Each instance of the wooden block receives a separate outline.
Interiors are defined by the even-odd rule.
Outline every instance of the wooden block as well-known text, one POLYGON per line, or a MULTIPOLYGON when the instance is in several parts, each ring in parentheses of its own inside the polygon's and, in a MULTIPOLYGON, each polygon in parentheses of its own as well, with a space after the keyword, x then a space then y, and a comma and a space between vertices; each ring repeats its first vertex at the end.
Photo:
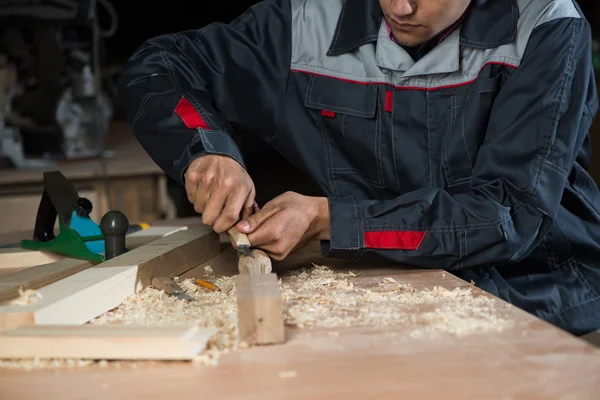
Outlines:
POLYGON ((84 325, 80 326, 25 326, 12 330, 0 332, 0 359, 65 358, 107 360, 190 360, 204 350, 209 339, 216 333, 216 329, 200 329, 196 326, 158 326, 136 325, 84 325))
POLYGON ((281 290, 275 273, 267 274, 241 274, 236 277, 236 293, 238 312, 238 319, 239 339, 250 344, 268 344, 281 343, 285 341, 285 332, 283 314, 283 304, 281 290))
POLYGON ((271 261, 269 257, 266 253, 261 250, 257 249, 253 249, 252 252, 255 258, 245 255, 240 255, 238 262, 238 270, 240 274, 248 274, 255 273, 268 274, 272 272, 272 265, 271 261))
POLYGON ((0 329, 5 329, 7 325, 11 326, 17 321, 32 321, 38 325, 75 325, 82 324, 118 306, 127 298, 150 286, 152 277, 159 276, 175 277, 220 253, 219 236, 209 227, 202 227, 180 231, 157 240, 44 287, 38 291, 41 296, 36 303, 22 306, 0 306, 0 329))

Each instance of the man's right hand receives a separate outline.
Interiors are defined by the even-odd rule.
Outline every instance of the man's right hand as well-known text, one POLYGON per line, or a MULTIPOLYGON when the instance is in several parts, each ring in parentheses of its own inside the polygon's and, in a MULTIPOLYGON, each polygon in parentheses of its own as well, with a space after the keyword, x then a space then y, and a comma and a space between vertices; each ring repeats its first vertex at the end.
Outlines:
POLYGON ((228 156, 218 155, 205 155, 191 162, 184 176, 185 180, 185 187, 188 199, 194 206, 195 211, 202 214, 202 223, 212 227, 215 232, 222 233, 229 229, 239 220, 252 214, 257 207, 255 203, 255 188, 252 180, 244 168, 236 161, 228 156))

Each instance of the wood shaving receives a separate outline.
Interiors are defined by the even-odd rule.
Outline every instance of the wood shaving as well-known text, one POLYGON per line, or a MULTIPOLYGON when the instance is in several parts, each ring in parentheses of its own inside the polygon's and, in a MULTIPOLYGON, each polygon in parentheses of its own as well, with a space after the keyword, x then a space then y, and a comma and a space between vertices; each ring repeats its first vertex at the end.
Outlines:
POLYGON ((38 299, 42 299, 42 295, 38 291, 31 289, 23 290, 21 286, 18 291, 19 293, 19 297, 12 300, 7 303, 13 305, 24 306, 29 304, 33 304, 37 303, 38 299))
MULTIPOLYGON (((343 327, 402 328, 403 335, 416 339, 430 339, 443 335, 463 335, 500 331, 512 326, 512 322, 502 317, 493 297, 474 295, 473 288, 457 288, 451 291, 438 286, 428 290, 418 290, 391 277, 386 277, 370 286, 358 287, 348 279, 355 281, 353 274, 336 273, 325 266, 313 265, 313 268, 295 271, 280 277, 284 303, 284 316, 286 325, 299 328, 316 328, 335 329, 327 335, 337 336, 343 327)), ((181 300, 150 287, 126 300, 119 307, 92 320, 90 324, 197 324, 203 328, 217 328, 217 332, 209 342, 205 351, 193 361, 212 366, 217 365, 221 354, 248 348, 248 344, 239 341, 237 326, 237 308, 235 294, 234 277, 220 277, 213 282, 221 291, 199 290, 186 292, 195 299, 190 301, 181 300)), ((28 370, 41 368, 98 366, 120 368, 121 362, 69 360, 17 360, 5 362, 0 361, 0 368, 19 368, 28 370)), ((190 285, 197 286, 189 279, 180 283, 185 289, 190 285)), ((122 363, 129 366, 137 363, 122 363)))
POLYGON ((213 272, 212 266, 208 265, 204 267, 205 272, 208 274, 212 274, 213 272))
POLYGON ((13 369, 17 369, 29 371, 40 369, 63 368, 79 368, 89 366, 94 364, 94 361, 86 360, 66 359, 48 360, 32 359, 34 360, 0 360, 0 368, 13 369))
POLYGON ((293 370, 289 370, 291 371, 281 371, 278 373, 278 377, 281 378, 293 378, 297 376, 297 371, 293 370))
POLYGON ((199 288, 191 279, 187 279, 180 283, 180 286, 189 294, 195 293, 199 288))
POLYGON ((353 271, 349 271, 349 275, 353 277, 358 277, 362 274, 360 273, 354 273, 353 271))
POLYGON ((488 296, 475 296, 471 288, 450 290, 440 287, 435 287, 430 290, 416 290, 411 285, 402 283, 389 276, 380 281, 376 288, 356 288, 347 279, 348 275, 322 269, 298 271, 284 280, 283 289, 285 318, 288 325, 304 328, 372 327, 376 328, 398 326, 409 327, 410 336, 414 338, 433 338, 440 334, 463 335, 503 330, 512 325, 511 321, 500 316, 496 309, 496 300, 488 296))

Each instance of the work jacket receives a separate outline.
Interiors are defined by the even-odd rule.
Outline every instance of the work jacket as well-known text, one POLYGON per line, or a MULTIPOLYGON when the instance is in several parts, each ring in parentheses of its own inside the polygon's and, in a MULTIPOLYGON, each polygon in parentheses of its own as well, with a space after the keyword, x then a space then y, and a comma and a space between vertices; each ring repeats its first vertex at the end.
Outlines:
POLYGON ((231 136, 234 132, 261 138, 316 181, 329 199, 330 239, 321 243, 325 256, 368 260, 372 255, 417 267, 446 269, 492 293, 556 325, 579 335, 600 328, 600 192, 586 170, 590 161, 589 127, 599 106, 591 59, 591 29, 573 0, 474 0, 464 22, 417 62, 390 38, 377 0, 268 0, 258 3, 230 24, 214 23, 204 28, 155 37, 142 44, 131 57, 119 78, 119 92, 135 135, 162 170, 181 183, 189 162, 205 154, 226 154, 244 165, 242 154, 231 136))

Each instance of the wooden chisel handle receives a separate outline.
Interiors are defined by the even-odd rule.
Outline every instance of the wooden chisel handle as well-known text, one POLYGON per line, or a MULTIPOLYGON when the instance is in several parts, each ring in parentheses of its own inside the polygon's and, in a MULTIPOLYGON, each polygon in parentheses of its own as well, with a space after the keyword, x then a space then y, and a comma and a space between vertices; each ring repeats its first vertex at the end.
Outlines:
POLYGON ((230 228, 227 232, 227 234, 230 239, 235 245, 236 247, 240 247, 245 246, 249 248, 250 248, 250 243, 247 235, 241 232, 234 226, 230 228))

